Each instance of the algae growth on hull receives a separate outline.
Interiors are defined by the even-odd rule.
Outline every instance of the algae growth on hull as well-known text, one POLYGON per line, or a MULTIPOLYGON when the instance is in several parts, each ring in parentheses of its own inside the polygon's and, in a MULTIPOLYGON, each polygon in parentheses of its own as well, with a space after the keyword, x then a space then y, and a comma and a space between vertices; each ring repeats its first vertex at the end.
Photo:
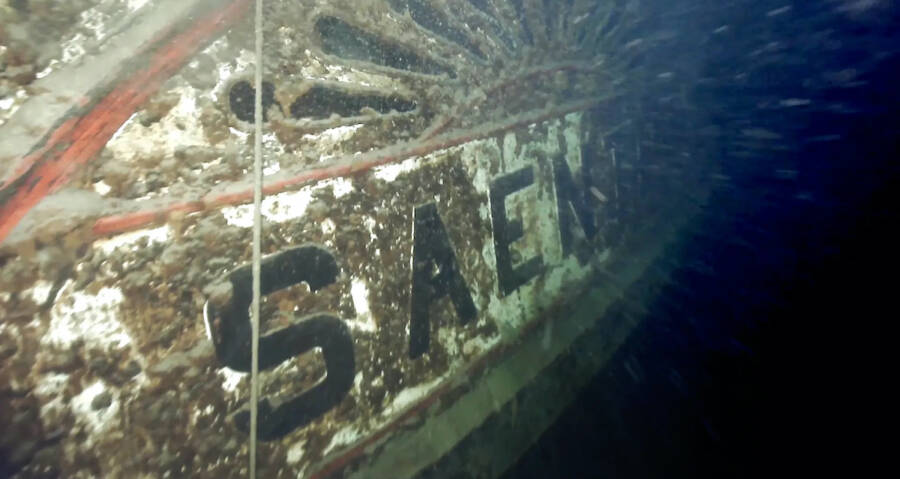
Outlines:
MULTIPOLYGON (((266 2, 264 63, 265 151, 264 252, 273 275, 262 304, 264 340, 285 345, 293 333, 306 341, 300 351, 277 350, 264 356, 261 464, 271 476, 347 474, 395 456, 392 440, 411 430, 431 431, 432 418, 453 416, 453 404, 489 383, 501 404, 532 378, 499 368, 500 361, 533 346, 525 337, 543 330, 535 368, 546 366, 573 336, 552 331, 580 331, 581 325, 543 325, 589 286, 589 278, 613 255, 636 191, 620 181, 615 147, 605 142, 626 117, 605 124, 595 108, 619 96, 625 57, 616 63, 597 53, 621 39, 610 19, 628 25, 628 12, 615 4, 487 1, 483 2, 266 2), (316 259, 293 266, 296 255, 316 259)), ((3 393, 10 405, 0 417, 5 429, 28 441, 0 443, 11 459, 8 468, 26 478, 54 472, 61 475, 238 477, 244 474, 247 443, 241 415, 249 394, 243 358, 247 343, 242 297, 250 254, 251 78, 255 62, 248 0, 204 0, 102 3, 84 10, 109 8, 109 23, 126 25, 69 64, 57 62, 31 89, 72 76, 71 96, 30 95, 0 128, 0 134, 18 139, 4 146, 0 296, 3 393)), ((456 431, 408 466, 411 474, 435 460, 500 404, 481 403, 456 431)), ((20 11, 0 29, 41 18, 36 11, 20 11)), ((98 25, 83 14, 82 27, 98 25)))

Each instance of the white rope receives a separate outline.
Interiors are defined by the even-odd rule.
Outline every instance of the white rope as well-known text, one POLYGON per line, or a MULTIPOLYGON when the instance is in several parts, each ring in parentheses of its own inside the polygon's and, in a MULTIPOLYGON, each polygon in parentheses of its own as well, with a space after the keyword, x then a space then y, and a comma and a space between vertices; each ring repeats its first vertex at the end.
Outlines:
POLYGON ((262 186, 262 123, 263 119, 262 100, 262 68, 263 58, 262 54, 263 34, 262 30, 263 18, 263 0, 256 0, 255 27, 255 48, 256 62, 254 83, 255 87, 254 120, 254 211, 252 257, 252 331, 250 421, 249 473, 250 479, 256 479, 256 459, 258 404, 259 390, 258 375, 260 300, 261 293, 260 280, 261 250, 261 233, 262 223, 261 216, 262 186))

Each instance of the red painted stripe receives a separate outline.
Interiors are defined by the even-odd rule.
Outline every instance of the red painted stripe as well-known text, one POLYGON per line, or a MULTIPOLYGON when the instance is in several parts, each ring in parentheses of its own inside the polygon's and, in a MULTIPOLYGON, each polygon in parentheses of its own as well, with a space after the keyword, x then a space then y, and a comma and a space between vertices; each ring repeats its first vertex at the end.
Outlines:
POLYGON ((202 18, 181 33, 168 40, 160 39, 161 47, 152 54, 144 67, 119 83, 87 113, 82 116, 68 120, 57 129, 41 149, 23 160, 23 165, 32 165, 17 190, 0 209, 0 243, 4 240, 27 213, 46 196, 58 190, 67 183, 78 169, 96 157, 112 136, 131 115, 156 92, 163 83, 180 69, 194 55, 226 27, 243 18, 252 0, 235 0, 224 8, 202 18))
MULTIPOLYGON (((338 164, 310 169, 288 178, 270 182, 264 185, 263 191, 266 196, 297 188, 313 182, 354 175, 382 165, 399 162, 414 156, 423 156, 435 151, 467 143, 474 140, 485 138, 516 128, 562 116, 572 112, 586 110, 601 102, 602 97, 589 100, 562 105, 558 108, 552 108, 537 115, 520 118, 515 121, 495 127, 458 132, 423 142, 416 142, 399 149, 390 149, 362 155, 338 164)), ((127 232, 165 222, 171 213, 178 211, 185 212, 196 212, 210 209, 243 204, 253 201, 253 190, 248 187, 228 193, 209 194, 201 199, 164 206, 151 210, 144 210, 107 216, 97 219, 91 229, 97 237, 127 232), (179 206, 185 204, 191 204, 193 209, 187 210, 179 206)))

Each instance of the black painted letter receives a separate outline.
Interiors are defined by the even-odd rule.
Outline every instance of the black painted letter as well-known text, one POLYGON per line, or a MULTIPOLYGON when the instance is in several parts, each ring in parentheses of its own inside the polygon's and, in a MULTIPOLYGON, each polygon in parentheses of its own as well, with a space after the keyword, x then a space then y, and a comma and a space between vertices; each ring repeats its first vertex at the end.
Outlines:
POLYGON ((413 263, 409 344, 409 354, 411 358, 418 358, 428 350, 430 339, 429 305, 435 300, 449 294, 457 315, 464 325, 476 316, 477 311, 458 266, 448 235, 434 203, 429 203, 415 208, 414 229, 413 263))
MULTIPOLYGON (((332 315, 317 313, 260 337, 259 352, 259 370, 275 367, 291 357, 305 353, 317 347, 321 348, 327 372, 324 381, 295 397, 283 401, 275 408, 267 398, 259 402, 258 437, 264 441, 282 437, 295 429, 306 425, 338 404, 352 386, 355 373, 353 343, 348 326, 340 319, 332 315)), ((206 303, 204 314, 219 360, 231 369, 247 372, 251 366, 251 326, 249 311, 252 299, 252 270, 249 264, 232 271, 227 278, 231 286, 231 295, 217 308, 210 302, 206 303)), ((261 294, 266 295, 305 281, 312 292, 333 283, 338 276, 339 270, 333 255, 322 247, 311 245, 304 245, 264 258, 261 264, 261 294)), ((236 424, 245 431, 249 431, 249 411, 243 410, 234 415, 236 424)))
POLYGON ((532 258, 517 267, 513 266, 509 248, 512 243, 523 236, 523 225, 521 219, 507 220, 505 198, 515 192, 525 188, 534 182, 533 168, 527 167, 497 178, 492 182, 490 188, 490 202, 498 279, 501 295, 506 296, 538 274, 544 265, 541 254, 532 258))
POLYGON ((567 162, 563 156, 557 156, 553 161, 553 165, 558 208, 559 228, 563 257, 567 256, 573 251, 573 232, 576 218, 587 238, 592 239, 596 233, 597 229, 587 205, 584 189, 577 186, 567 162))

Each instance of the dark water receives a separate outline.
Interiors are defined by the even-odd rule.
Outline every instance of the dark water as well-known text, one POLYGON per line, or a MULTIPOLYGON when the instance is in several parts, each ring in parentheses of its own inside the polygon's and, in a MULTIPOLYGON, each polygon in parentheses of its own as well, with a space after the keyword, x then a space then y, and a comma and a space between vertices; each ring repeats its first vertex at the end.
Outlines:
POLYGON ((504 478, 595 477, 811 477, 825 472, 862 474, 878 460, 874 444, 864 458, 853 451, 872 437, 867 431, 880 395, 872 389, 874 371, 884 365, 879 337, 895 315, 897 240, 892 231, 898 223, 897 192, 900 152, 900 6, 891 1, 740 1, 633 1, 643 19, 634 29, 636 38, 675 33, 671 40, 654 43, 633 60, 632 105, 639 104, 643 131, 665 132, 683 148, 714 148, 718 173, 709 205, 647 274, 664 271, 668 279, 651 293, 636 285, 625 295, 635 300, 612 313, 642 317, 641 326, 576 401, 504 478), (677 126, 678 113, 704 119, 693 132, 677 126), (685 94, 691 108, 673 107, 665 97, 685 94), (666 81, 656 73, 673 72, 666 81))

